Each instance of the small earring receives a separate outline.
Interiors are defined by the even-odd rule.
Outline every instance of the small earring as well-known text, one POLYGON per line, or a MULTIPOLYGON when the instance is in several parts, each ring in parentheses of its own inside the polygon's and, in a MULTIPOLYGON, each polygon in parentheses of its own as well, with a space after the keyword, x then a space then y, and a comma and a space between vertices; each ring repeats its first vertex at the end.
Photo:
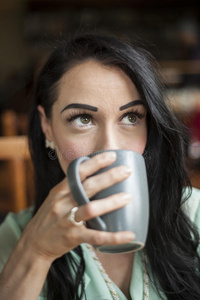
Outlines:
POLYGON ((53 141, 51 141, 49 142, 46 138, 45 143, 45 147, 48 148, 52 148, 50 149, 55 150, 55 146, 53 141))

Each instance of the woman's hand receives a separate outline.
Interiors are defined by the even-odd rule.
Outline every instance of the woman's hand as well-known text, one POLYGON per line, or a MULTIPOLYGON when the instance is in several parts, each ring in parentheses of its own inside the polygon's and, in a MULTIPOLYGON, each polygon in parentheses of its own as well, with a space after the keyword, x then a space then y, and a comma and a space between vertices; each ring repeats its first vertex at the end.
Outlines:
MULTIPOLYGON (((125 232, 111 233, 89 229, 83 225, 79 226, 74 225, 68 218, 72 208, 77 205, 71 193, 67 180, 65 179, 53 188, 33 219, 29 222, 23 234, 22 238, 24 242, 24 247, 33 251, 42 258, 52 261, 66 253, 82 243, 87 243, 99 245, 102 244, 115 244, 126 243, 134 239, 134 235, 130 232, 125 232)), ((86 193, 89 199, 98 192, 126 178, 130 175, 131 171, 128 166, 122 166, 113 168, 101 174, 90 176, 97 171, 109 165, 116 159, 114 151, 97 155, 86 161, 81 164, 79 170, 81 180, 86 193)), ((85 221, 104 214, 116 209, 118 209, 129 203, 131 196, 125 193, 119 193, 101 200, 92 201, 86 205, 80 206, 75 214, 75 218, 76 222, 85 221)))
MULTIPOLYGON (((129 232, 123 232, 113 233, 98 231, 86 228, 84 225, 79 226, 75 225, 68 219, 72 208, 77 205, 72 195, 66 178, 53 188, 44 202, 36 214, 27 225, 20 239, 8 260, 0 276, 0 289, 1 299, 19 300, 37 300, 52 262, 57 258, 68 252, 78 245, 84 242, 92 244, 116 244, 125 243, 131 241, 134 237, 133 233, 129 232)), ((90 176, 100 169, 109 165, 116 159, 110 152, 97 155, 81 164, 79 170, 82 183, 86 193, 89 198, 101 190, 127 178, 130 173, 129 167, 122 166, 113 168, 99 175, 90 176)), ((75 217, 76 221, 85 221, 119 208, 129 203, 131 196, 124 193, 109 196, 104 199, 91 202, 78 208, 75 217)))

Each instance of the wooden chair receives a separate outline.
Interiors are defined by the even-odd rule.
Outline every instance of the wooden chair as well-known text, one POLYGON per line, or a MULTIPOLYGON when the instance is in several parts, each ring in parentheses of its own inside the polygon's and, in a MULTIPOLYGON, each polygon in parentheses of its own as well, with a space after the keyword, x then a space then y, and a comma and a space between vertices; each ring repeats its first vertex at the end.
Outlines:
POLYGON ((27 136, 9 136, 7 137, 0 137, 0 167, 3 166, 4 162, 9 162, 5 168, 2 169, 5 171, 0 173, 2 178, 0 178, 0 182, 1 186, 7 186, 9 195, 9 198, 1 194, 0 205, 0 212, 6 212, 11 211, 16 212, 27 207, 28 206, 27 195, 27 171, 26 169, 28 160, 30 163, 30 153, 29 155, 27 136))
POLYGON ((7 111, 2 112, 1 116, 1 120, 2 134, 4 136, 14 136, 18 134, 17 117, 16 113, 14 111, 10 110, 5 110, 7 111))
POLYGON ((1 126, 2 136, 11 136, 22 135, 26 134, 26 133, 28 118, 27 114, 19 114, 12 110, 6 110, 1 113, 1 126))

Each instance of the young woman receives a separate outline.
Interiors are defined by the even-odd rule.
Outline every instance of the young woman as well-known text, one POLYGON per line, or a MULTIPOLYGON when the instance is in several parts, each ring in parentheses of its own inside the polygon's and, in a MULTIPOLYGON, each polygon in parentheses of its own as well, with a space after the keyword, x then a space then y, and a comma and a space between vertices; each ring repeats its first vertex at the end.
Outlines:
MULTIPOLYGON (((60 43, 43 68, 38 79, 30 118, 29 131, 30 149, 35 170, 36 193, 34 206, 16 215, 10 213, 0 229, 0 264, 3 269, 0 278, 0 288, 1 300, 45 299, 52 300, 73 299, 104 300, 116 299, 125 300, 156 299, 193 300, 200 299, 200 258, 198 253, 200 221, 200 191, 191 189, 184 162, 185 138, 179 123, 167 107, 163 99, 163 90, 155 71, 153 59, 146 51, 113 37, 85 34, 60 43), (132 240, 135 236, 130 232, 109 233, 88 229, 83 222, 129 204, 130 195, 125 193, 116 194, 100 201, 94 201, 77 209, 72 223, 72 208, 77 205, 71 194, 66 175, 69 163, 77 157, 87 155, 100 150, 122 148, 136 151, 144 156, 147 168, 150 197, 150 219, 148 236, 145 249, 135 253, 110 255, 96 252, 89 244, 121 244, 132 240)), ((79 172, 84 189, 89 198, 101 190, 127 178, 130 174, 129 166, 121 166, 95 176, 96 171, 112 163, 116 159, 113 151, 97 155, 81 164, 79 172)))

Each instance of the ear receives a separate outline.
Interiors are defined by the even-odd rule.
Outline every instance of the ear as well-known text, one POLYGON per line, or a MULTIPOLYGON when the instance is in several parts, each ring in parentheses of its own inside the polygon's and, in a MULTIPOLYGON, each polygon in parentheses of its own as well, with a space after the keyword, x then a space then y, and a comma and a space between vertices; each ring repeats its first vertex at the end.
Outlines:
POLYGON ((50 121, 46 116, 43 106, 39 105, 37 108, 39 112, 41 125, 42 130, 46 138, 49 142, 53 141, 53 137, 52 132, 50 121))

